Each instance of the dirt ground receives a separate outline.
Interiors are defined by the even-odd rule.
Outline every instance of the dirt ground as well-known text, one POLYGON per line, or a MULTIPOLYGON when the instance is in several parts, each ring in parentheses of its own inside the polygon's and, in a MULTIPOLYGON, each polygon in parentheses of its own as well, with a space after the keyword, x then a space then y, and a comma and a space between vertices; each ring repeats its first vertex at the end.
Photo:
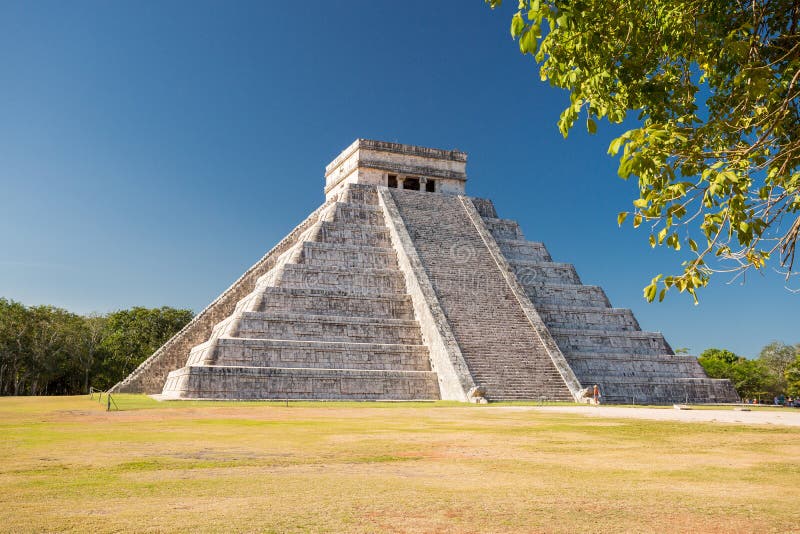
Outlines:
POLYGON ((595 418, 611 418, 640 419, 660 421, 719 423, 736 423, 746 425, 782 425, 795 427, 800 426, 800 409, 787 408, 781 411, 762 411, 757 409, 745 411, 728 408, 724 409, 695 409, 681 410, 669 408, 625 407, 604 406, 545 406, 541 407, 523 406, 518 406, 497 407, 498 410, 513 410, 524 411, 528 410, 541 412, 578 414, 595 418))

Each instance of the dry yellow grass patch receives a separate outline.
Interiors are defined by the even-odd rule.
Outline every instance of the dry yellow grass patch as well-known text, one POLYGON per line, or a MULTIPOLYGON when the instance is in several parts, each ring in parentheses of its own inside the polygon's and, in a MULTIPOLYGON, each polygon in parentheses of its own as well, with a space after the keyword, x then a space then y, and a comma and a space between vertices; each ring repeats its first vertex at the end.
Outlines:
POLYGON ((0 530, 19 532, 45 531, 144 532, 180 531, 361 532, 669 531, 792 531, 800 522, 796 491, 800 482, 800 430, 791 428, 677 423, 635 420, 588 419, 580 415, 504 410, 493 407, 439 404, 391 405, 336 403, 314 404, 157 404, 143 397, 120 397, 120 406, 131 410, 107 413, 85 397, 0 400, 0 530))

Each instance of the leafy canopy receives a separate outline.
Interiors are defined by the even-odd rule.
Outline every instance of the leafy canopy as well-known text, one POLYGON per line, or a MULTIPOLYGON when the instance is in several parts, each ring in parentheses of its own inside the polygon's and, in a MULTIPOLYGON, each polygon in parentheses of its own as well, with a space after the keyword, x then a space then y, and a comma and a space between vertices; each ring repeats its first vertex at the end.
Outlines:
POLYGON ((785 379, 787 383, 787 394, 794 397, 800 396, 800 346, 799 344, 796 359, 785 369, 785 379))
POLYGON ((718 378, 730 380, 741 397, 748 398, 755 398, 769 395, 772 391, 773 380, 767 367, 759 360, 751 360, 737 355, 728 350, 712 348, 704 351, 698 356, 698 361, 710 378, 718 378))
MULTIPOLYGON (((639 125, 612 141, 608 154, 619 156, 619 176, 638 179, 639 195, 632 210, 618 214, 619 225, 629 218, 634 226, 648 228, 651 247, 664 246, 677 250, 688 249, 688 258, 676 274, 656 276, 643 292, 647 300, 662 299, 671 287, 691 294, 697 303, 696 289, 707 285, 713 272, 727 271, 739 276, 752 269, 763 270, 774 255, 787 277, 791 276, 800 225, 800 8, 793 0, 754 0, 747 2, 696 0, 520 0, 511 21, 511 36, 518 40, 521 53, 532 55, 540 66, 541 79, 570 92, 570 104, 561 115, 558 126, 564 138, 579 119, 595 134, 598 118, 617 124, 635 114, 639 125)), ((503 0, 484 0, 495 9, 503 0)))
POLYGON ((794 361, 798 353, 796 348, 779 341, 774 341, 763 347, 757 358, 767 367, 774 379, 776 388, 780 392, 784 392, 787 386, 787 382, 785 376, 786 370, 794 361))
POLYGON ((137 307, 104 315, 81 316, 53 306, 28 306, 0 297, 0 395, 74 394, 88 391, 90 385, 106 389, 120 380, 191 320, 193 312, 167 307, 152 309, 137 307))

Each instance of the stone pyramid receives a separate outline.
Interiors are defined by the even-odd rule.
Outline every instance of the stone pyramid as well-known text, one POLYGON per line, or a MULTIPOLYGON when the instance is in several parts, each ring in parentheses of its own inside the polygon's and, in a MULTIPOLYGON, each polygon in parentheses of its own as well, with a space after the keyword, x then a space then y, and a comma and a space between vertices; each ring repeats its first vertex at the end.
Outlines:
POLYGON ((660 333, 642 331, 630 310, 613 308, 600 286, 583 285, 572 264, 554 262, 543 244, 526 240, 516 221, 498 218, 491 200, 465 197, 466 153, 359 139, 326 167, 325 202, 192 321, 112 390, 119 392, 141 392, 183 399, 316 399, 393 400, 443 399, 478 402, 512 400, 581 400, 585 388, 598 384, 606 402, 631 403, 726 402, 739 400, 729 381, 708 379, 694 357, 675 354, 660 333))

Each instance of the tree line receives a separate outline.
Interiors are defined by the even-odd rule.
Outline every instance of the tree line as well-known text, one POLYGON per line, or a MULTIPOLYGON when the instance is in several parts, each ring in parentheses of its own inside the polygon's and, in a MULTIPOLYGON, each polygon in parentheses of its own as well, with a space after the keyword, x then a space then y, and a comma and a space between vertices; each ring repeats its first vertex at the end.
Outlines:
POLYGON ((155 308, 135 307, 106 314, 79 315, 54 306, 26 306, 16 301, 0 298, 0 395, 66 395, 87 393, 90 386, 106 390, 122 379, 193 318, 193 311, 168 307, 155 308))
POLYGON ((745 358, 725 349, 711 348, 702 352, 698 360, 710 378, 730 379, 742 399, 757 399, 771 401, 776 397, 800 397, 800 343, 792 346, 775 340, 763 348, 756 359, 745 358))
MULTIPOLYGON (((67 395, 87 393, 90 386, 105 390, 121 380, 192 319, 193 311, 168 307, 155 308, 135 307, 106 314, 79 315, 54 306, 28 306, 0 297, 0 395, 67 395)), ((748 359, 725 349, 711 348, 702 352, 698 360, 710 378, 729 378, 742 398, 769 400, 781 396, 800 397, 800 343, 793 346, 776 341, 765 346, 756 359, 748 359)))

